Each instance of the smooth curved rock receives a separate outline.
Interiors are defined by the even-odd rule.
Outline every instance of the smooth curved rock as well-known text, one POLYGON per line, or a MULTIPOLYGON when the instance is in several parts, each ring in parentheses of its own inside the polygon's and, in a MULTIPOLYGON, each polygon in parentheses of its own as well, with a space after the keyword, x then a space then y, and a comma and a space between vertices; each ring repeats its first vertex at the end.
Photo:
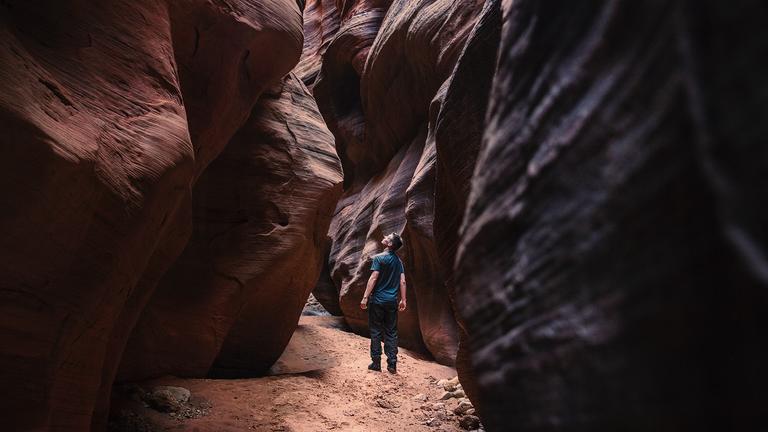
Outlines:
POLYGON ((343 165, 346 189, 359 175, 364 182, 370 172, 364 172, 365 167, 357 167, 362 161, 367 149, 364 143, 365 121, 360 93, 360 80, 369 51, 389 6, 390 1, 361 2, 352 9, 341 11, 344 15, 339 28, 324 53, 321 69, 314 86, 313 93, 326 123, 336 139, 336 146, 343 165))
MULTIPOLYGON (((326 245, 326 235, 336 203, 341 193, 342 179, 341 165, 333 145, 333 138, 323 122, 314 100, 298 78, 292 74, 286 80, 281 92, 264 102, 261 121, 248 123, 232 144, 237 146, 240 141, 262 140, 265 144, 264 153, 256 155, 257 165, 270 172, 269 180, 260 185, 261 199, 276 204, 277 226, 272 218, 272 226, 267 236, 260 231, 251 256, 245 257, 254 261, 245 265, 245 272, 253 278, 245 287, 253 286, 254 292, 247 296, 237 319, 229 332, 215 364, 215 372, 221 375, 238 375, 242 373, 264 373, 278 358, 291 338, 302 310, 320 274, 326 245)), ((268 216, 275 217, 270 212, 270 206, 266 206, 268 216)), ((237 157, 238 165, 243 158, 237 157)))
POLYGON ((227 9, 223 2, 182 1, 178 2, 114 2, 86 5, 82 2, 4 2, 0 7, 0 77, 0 125, 5 149, 0 180, 2 216, 0 220, 2 261, 0 333, 2 385, 7 395, 1 408, 5 426, 14 430, 49 429, 82 431, 103 426, 111 381, 130 329, 153 290, 155 281, 183 247, 189 230, 190 184, 223 147, 249 113, 261 90, 287 71, 298 58, 301 44, 300 15, 294 1, 238 3, 227 9), (269 65, 246 54, 250 52, 275 59, 269 65), (265 47, 282 52, 273 56, 265 47))
MULTIPOLYGON (((468 198, 476 160, 484 130, 484 123, 489 94, 494 75, 501 28, 501 1, 495 0, 486 3, 449 79, 445 83, 432 104, 430 111, 430 133, 427 139, 434 142, 436 148, 434 198, 434 242, 438 255, 437 261, 444 263, 443 270, 444 283, 452 305, 452 310, 460 309, 454 294, 454 284, 453 267, 460 238, 459 231, 468 198)), ((480 391, 472 370, 470 341, 460 315, 454 315, 458 325, 459 341, 455 364, 461 382, 468 396, 474 402, 478 412, 482 414, 482 406, 478 405, 480 391)))
MULTIPOLYGON (((386 170, 355 193, 346 192, 338 204, 329 232, 333 241, 330 253, 331 276, 340 292, 340 307, 346 320, 353 330, 362 334, 367 334, 367 313, 358 307, 369 276, 372 256, 381 251, 380 239, 389 232, 402 232, 406 200, 406 191, 420 158, 424 139, 424 133, 414 141, 414 145, 404 148, 390 163, 386 170)), ((398 318, 399 340, 401 345, 414 350, 425 351, 419 328, 416 293, 412 287, 408 291, 409 309, 400 313, 398 318)), ((409 257, 400 251, 401 257, 406 264, 409 257)), ((405 270, 407 275, 411 270, 406 266, 405 270)))
POLYGON ((264 372, 280 354, 290 338, 302 308, 320 273, 325 236, 333 208, 341 191, 341 168, 333 148, 333 138, 322 122, 313 99, 298 78, 291 74, 282 83, 263 95, 248 121, 201 177, 193 190, 194 232, 184 252, 164 277, 133 333, 121 367, 119 380, 133 380, 166 374, 205 377, 215 360, 217 374, 252 374, 264 372))
POLYGON ((484 1, 478 0, 459 2, 444 0, 424 0, 416 1, 398 0, 393 3, 374 44, 371 49, 361 82, 361 99, 366 118, 366 146, 358 164, 363 165, 375 173, 404 145, 408 144, 423 124, 427 123, 430 103, 452 71, 468 35, 475 23, 484 1))
MULTIPOLYGON (((370 256, 382 250, 379 242, 382 234, 394 231, 403 232, 406 247, 399 253, 404 260, 409 286, 410 310, 402 315, 399 325, 402 344, 407 347, 429 350, 439 362, 454 364, 459 337, 445 282, 451 263, 441 262, 433 232, 436 149, 434 139, 426 139, 436 114, 430 117, 430 105, 441 87, 450 78, 460 54, 481 10, 482 2, 462 3, 446 1, 395 1, 385 9, 371 9, 365 14, 350 11, 324 56, 322 68, 314 92, 323 115, 337 139, 337 147, 344 166, 346 191, 337 208, 330 234, 332 244, 329 260, 332 278, 339 292, 341 310, 354 330, 366 332, 366 314, 358 307, 369 273, 370 256)), ((350 10, 363 11, 372 5, 360 3, 350 10)))
MULTIPOLYGON (((394 2, 390 8, 391 12, 384 22, 374 45, 365 72, 362 86, 366 111, 366 144, 372 148, 368 155, 383 152, 402 143, 397 139, 413 134, 416 128, 432 128, 429 115, 432 100, 439 97, 439 90, 450 77, 465 41, 476 20, 480 2, 469 4, 444 1, 440 2, 394 2)), ((421 134, 412 142, 424 142, 419 161, 406 192, 406 206, 404 231, 406 264, 410 285, 416 296, 421 337, 429 351, 439 361, 446 364, 454 364, 458 342, 458 334, 445 283, 445 264, 439 260, 433 234, 436 143, 421 134)))
POLYGON ((52 5, 2 4, 0 59, 0 113, 4 156, 0 158, 3 213, 0 220, 2 268, 0 286, 0 367, 5 397, 1 409, 5 427, 15 430, 49 429, 88 430, 98 393, 110 331, 156 246, 157 237, 163 237, 185 197, 193 172, 193 151, 172 58, 155 54, 162 49, 172 52, 172 44, 167 34, 153 32, 153 27, 167 29, 167 14, 163 6, 125 5, 66 11, 52 5), (138 22, 139 12, 153 16, 153 23, 138 22), (60 12, 70 19, 53 22, 60 12))
POLYGON ((322 58, 334 36, 338 32, 340 23, 340 15, 336 6, 336 0, 308 0, 304 9, 304 43, 301 58, 293 71, 311 91, 321 70, 322 58))
MULTIPOLYGON (((173 20, 172 33, 175 58, 183 93, 189 131, 195 151, 195 171, 193 182, 204 171, 212 159, 216 157, 247 118, 255 101, 265 89, 279 81, 298 60, 302 41, 301 26, 301 15, 295 3, 289 0, 272 0, 255 5, 246 2, 230 4, 217 2, 201 3, 194 0, 171 2, 169 8, 173 20), (264 63, 260 58, 271 58, 270 62, 264 63)), ((115 326, 102 382, 100 404, 97 408, 96 421, 104 422, 107 414, 110 388, 129 336, 151 294, 160 279, 183 250, 191 233, 192 204, 188 199, 182 204, 185 211, 182 219, 172 224, 173 228, 165 238, 159 239, 157 249, 134 292, 147 294, 130 296, 115 326)), ((149 367, 141 376, 150 375, 153 368, 149 367)))

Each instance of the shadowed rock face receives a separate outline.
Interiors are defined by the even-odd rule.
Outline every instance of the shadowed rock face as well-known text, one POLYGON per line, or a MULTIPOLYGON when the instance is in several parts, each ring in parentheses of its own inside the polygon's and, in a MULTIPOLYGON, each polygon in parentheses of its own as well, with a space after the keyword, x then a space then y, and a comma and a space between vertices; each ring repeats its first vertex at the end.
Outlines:
POLYGON ((95 4, 80 1, 50 2, 4 1, 0 7, 0 124, 4 155, 0 160, 0 208, 0 238, 0 377, 6 395, 2 408, 4 426, 14 430, 46 429, 75 430, 100 429, 104 423, 112 380, 129 334, 160 277, 183 249, 191 228, 191 186, 249 116, 252 107, 263 90, 277 82, 298 60, 302 41, 300 12, 295 1, 227 2, 185 1, 167 2, 118 1, 95 4))
MULTIPOLYGON (((430 133, 427 140, 435 145, 435 160, 433 237, 438 261, 444 264, 442 273, 447 293, 455 310, 459 308, 456 304, 453 266, 460 238, 459 231, 470 189, 474 168, 482 137, 488 97, 494 74, 501 27, 501 16, 500 1, 490 1, 485 4, 450 77, 441 87, 430 108, 430 133)), ((459 344, 455 363, 458 374, 466 393, 475 403, 476 408, 481 415, 483 406, 478 405, 479 393, 472 371, 470 346, 465 324, 459 315, 455 315, 458 325, 459 344)))
MULTIPOLYGON (((365 331, 365 315, 357 307, 381 235, 402 229, 407 247, 402 251, 411 288, 411 311, 399 325, 408 345, 419 341, 442 362, 457 356, 459 373, 489 430, 627 430, 747 429, 757 412, 766 374, 758 366, 767 358, 755 330, 766 326, 758 307, 766 304, 766 236, 760 222, 765 206, 765 147, 759 144, 766 123, 757 113, 765 112, 763 7, 748 1, 739 4, 750 16, 710 1, 693 8, 689 3, 592 2, 571 6, 556 2, 490 1, 456 7, 445 2, 393 2, 378 26, 373 19, 356 27, 341 20, 339 38, 330 41, 313 91, 337 143, 345 169, 345 191, 331 226, 330 274, 344 315, 356 331, 365 331), (736 340, 738 347, 723 354, 712 353, 711 338, 736 340), (362 73, 353 58, 368 51, 362 73), (760 35, 746 41, 736 26, 760 35), (734 70, 745 75, 734 81, 734 70), (456 355, 457 333, 462 342, 456 355)), ((336 295, 326 279, 317 288, 336 295)))
POLYGON ((765 61, 752 41, 760 39, 765 54, 764 7, 746 1, 739 10, 759 10, 758 17, 742 17, 747 42, 730 30, 738 14, 712 3, 697 4, 695 14, 685 2, 593 2, 568 5, 558 2, 506 1, 498 67, 491 91, 484 137, 474 173, 455 269, 456 306, 468 331, 484 421, 489 430, 752 430, 765 382, 765 346, 750 342, 756 328, 765 328, 765 315, 754 308, 765 303, 765 239, 750 221, 762 211, 753 206, 765 201, 765 190, 753 195, 750 204, 737 198, 767 184, 755 169, 766 164, 765 145, 756 146, 755 133, 766 128, 753 108, 765 103, 765 61), (736 71, 745 73, 741 86, 726 78, 736 71), (739 88, 753 89, 736 103, 732 98, 739 88), (729 341, 722 351, 712 345, 716 341, 729 341), (744 187, 742 195, 731 188, 744 187))

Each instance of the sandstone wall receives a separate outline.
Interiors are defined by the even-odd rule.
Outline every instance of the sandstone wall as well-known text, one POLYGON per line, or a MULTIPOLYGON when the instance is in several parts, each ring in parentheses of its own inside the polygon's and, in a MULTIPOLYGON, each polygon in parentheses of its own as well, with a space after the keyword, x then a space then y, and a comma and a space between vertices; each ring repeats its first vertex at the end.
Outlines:
POLYGON ((518 1, 503 3, 503 29, 484 133, 461 233, 455 269, 455 304, 468 333, 483 419, 489 430, 756 430, 764 417, 759 407, 766 375, 757 365, 766 362, 766 344, 751 342, 757 328, 765 328, 765 259, 765 238, 754 223, 766 194, 753 188, 765 186, 766 147, 756 143, 757 133, 764 129, 765 83, 765 32, 759 23, 766 9, 748 1, 727 7, 714 3, 618 1, 577 3, 518 1))
POLYGON ((320 273, 325 236, 341 185, 340 165, 333 148, 333 139, 321 119, 313 98, 298 78, 292 74, 263 94, 246 123, 200 178, 193 189, 193 233, 185 250, 163 277, 131 336, 119 376, 120 380, 134 380, 167 374, 183 376, 205 376, 218 356, 217 374, 262 374, 277 358, 290 338, 302 308, 320 273))
POLYGON ((621 1, 574 3, 543 1, 434 2, 396 1, 364 17, 336 15, 340 23, 337 38, 317 37, 325 50, 313 92, 335 138, 345 172, 345 189, 330 229, 329 275, 317 286, 329 303, 338 298, 341 311, 356 331, 366 332, 365 314, 357 308, 380 237, 391 231, 403 231, 411 311, 402 317, 403 345, 419 348, 419 342, 441 362, 455 361, 463 383, 489 430, 747 430, 758 419, 765 374, 758 366, 767 358, 757 330, 765 327, 766 239, 763 227, 767 161, 761 140, 765 111, 765 8, 749 0, 732 7, 713 2, 641 2, 621 1), (719 352, 713 341, 728 341, 729 348, 719 352))
POLYGON ((0 319, 0 384, 6 396, 0 406, 4 426, 10 430, 102 430, 105 425, 112 382, 166 374, 236 376, 263 373, 286 346, 309 291, 360 333, 367 333, 366 315, 358 306, 382 235, 403 232, 409 308, 400 318, 401 344, 455 366, 488 430, 750 430, 763 421, 766 353, 763 334, 768 280, 766 146, 766 8, 757 1, 717 2, 473 0, 327 0, 31 1, 0 1, 0 319))
MULTIPOLYGON (((0 4, 0 138, 5 156, 0 159, 0 347, 0 380, 5 396, 1 409, 4 427, 14 430, 99 430, 105 423, 111 386, 130 334, 161 279, 184 248, 193 230, 193 214, 200 215, 204 196, 192 200, 194 180, 201 178, 201 193, 213 189, 217 174, 204 174, 249 117, 262 92, 277 85, 297 62, 302 48, 301 12, 295 0, 222 2, 189 0, 168 2, 124 1, 89 3, 77 1, 10 1, 0 4)), ((289 250, 306 260, 305 272, 289 285, 268 287, 283 293, 285 316, 273 322, 278 331, 265 353, 274 358, 320 268, 315 248, 321 241, 340 171, 331 148, 331 137, 313 117, 314 104, 295 78, 270 94, 272 106, 260 106, 264 112, 252 138, 241 136, 240 151, 261 139, 266 147, 296 144, 283 154, 305 162, 296 172, 286 173, 284 161, 271 179, 308 183, 308 176, 319 176, 314 188, 302 186, 308 208, 294 207, 275 247, 277 259, 289 250), (276 112, 288 109, 276 94, 292 96, 302 114, 291 124, 276 112)), ((225 320, 234 318, 232 340, 251 324, 246 315, 258 314, 257 297, 242 295, 250 300, 243 309, 220 310, 225 320)), ((274 203, 279 186, 271 182, 249 198, 274 203)), ((266 204, 256 218, 284 220, 266 204)), ((154 365, 137 375, 155 373, 154 365)), ((195 233, 206 230, 195 221, 195 233)), ((185 303, 184 292, 176 305, 185 303)))
POLYGON ((450 80, 459 56, 483 6, 483 2, 415 1, 374 2, 346 2, 337 34, 328 42, 313 92, 324 117, 335 137, 345 176, 345 192, 337 207, 330 233, 329 273, 333 286, 325 279, 319 284, 317 298, 328 305, 326 298, 338 297, 340 310, 354 330, 367 332, 366 313, 358 307, 369 273, 370 257, 381 250, 380 238, 390 232, 402 232, 406 245, 400 254, 405 264, 409 288, 409 309, 399 317, 400 339, 403 346, 428 351, 442 363, 453 364, 458 344, 458 332, 445 282, 451 263, 441 261, 433 231, 436 146, 433 139, 427 139, 437 117, 430 119, 430 107, 440 88, 450 80))

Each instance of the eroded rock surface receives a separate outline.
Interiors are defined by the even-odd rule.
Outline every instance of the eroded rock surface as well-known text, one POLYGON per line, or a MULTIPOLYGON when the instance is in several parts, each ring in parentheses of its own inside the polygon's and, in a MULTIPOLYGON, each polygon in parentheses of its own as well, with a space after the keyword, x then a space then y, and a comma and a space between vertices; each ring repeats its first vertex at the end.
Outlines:
POLYGON ((301 59, 293 71, 304 83, 308 88, 312 89, 320 71, 323 55, 334 36, 339 30, 340 18, 337 8, 337 0, 307 0, 303 13, 304 19, 304 42, 301 59))
POLYGON ((112 382, 165 374, 234 376, 264 372, 286 347, 310 289, 331 313, 341 314, 359 334, 367 331, 366 315, 358 306, 381 236, 402 231, 410 310, 400 316, 401 343, 458 369, 464 391, 489 430, 749 430, 764 410, 766 301, 768 274, 766 147, 766 8, 757 2, 600 2, 396 0, 213 0, 80 2, 0 1, 0 304, 0 383, 6 396, 0 406, 4 427, 13 430, 101 430, 105 425, 112 382))
MULTIPOLYGON (((765 305, 766 235, 759 222, 765 203, 765 152, 760 143, 765 102, 762 19, 765 10, 746 0, 735 10, 709 1, 694 9, 688 2, 641 3, 617 0, 576 5, 531 1, 446 2, 392 1, 382 19, 341 17, 339 37, 329 43, 313 90, 336 141, 345 170, 345 191, 331 226, 330 272, 345 317, 357 331, 365 331, 365 315, 357 307, 381 235, 402 229, 407 245, 403 252, 413 297, 401 328, 409 344, 419 340, 441 361, 455 357, 462 382, 489 430, 521 429, 612 430, 626 428, 665 430, 747 427, 760 399, 748 375, 763 383, 766 375, 755 367, 766 356, 753 330, 766 324, 751 304, 765 305), (738 354, 714 355, 705 348, 713 335, 739 340, 738 354), (752 38, 733 30, 736 21, 760 36, 752 38), (720 293, 733 285, 737 292, 720 293)), ((333 293, 325 280, 317 288, 333 293)))
POLYGON ((0 6, 0 108, 4 157, 0 159, 0 220, 2 263, 0 269, 0 366, 5 397, 1 408, 5 426, 13 430, 88 430, 93 420, 96 430, 104 425, 112 380, 128 336, 159 279, 185 245, 191 226, 191 184, 220 152, 248 116, 261 91, 277 82, 298 60, 301 47, 301 16, 295 1, 231 2, 189 0, 169 2, 122 1, 102 3, 5 1, 0 6))
POLYGON ((333 149, 333 138, 322 122, 313 99, 295 75, 291 75, 280 84, 263 95, 248 121, 200 178, 193 191, 194 232, 184 252, 163 278, 134 331, 124 359, 120 379, 135 379, 171 374, 186 376, 205 376, 219 355, 218 367, 238 369, 252 373, 264 372, 278 356, 289 339, 303 306, 319 275, 325 235, 341 186, 340 165, 333 149))
MULTIPOLYGON (((501 27, 500 1, 488 1, 484 6, 450 77, 441 87, 430 108, 430 133, 427 140, 434 142, 436 155, 435 161, 433 238, 438 256, 437 261, 446 264, 442 267, 445 286, 454 310, 459 308, 455 294, 454 264, 460 237, 459 232, 471 186, 477 156, 483 136, 487 103, 494 74, 501 27)), ((472 369, 471 350, 465 324, 460 314, 455 314, 454 318, 457 322, 459 343, 455 363, 457 371, 467 395, 474 401, 479 400, 479 391, 472 369)))
MULTIPOLYGON (((237 375, 239 371, 264 372, 280 356, 291 337, 308 296, 314 287, 321 270, 326 234, 342 185, 341 165, 333 146, 333 138, 323 122, 314 100, 300 80, 293 73, 286 80, 279 94, 265 100, 261 121, 247 124, 235 139, 234 146, 240 141, 263 141, 261 154, 252 154, 256 162, 254 167, 270 173, 267 179, 260 180, 258 190, 261 202, 273 202, 264 205, 267 223, 261 221, 258 233, 251 231, 246 237, 257 236, 251 254, 246 254, 240 241, 236 242, 236 253, 244 256, 243 264, 252 278, 245 286, 253 291, 246 299, 238 317, 228 334, 215 365, 218 374, 237 375)), ((240 156, 232 159, 239 165, 245 158, 240 156)))
MULTIPOLYGON (((331 247, 328 261, 335 292, 325 278, 318 284, 317 297, 326 304, 325 298, 338 294, 340 308, 350 325, 359 333, 367 330, 367 315, 358 307, 369 273, 370 257, 381 250, 380 238, 390 232, 403 232, 406 247, 399 253, 404 260, 409 288, 409 310, 401 314, 399 323, 401 344, 407 347, 427 350, 439 361, 453 365, 457 352, 459 333, 449 299, 450 286, 446 284, 452 265, 435 242, 433 226, 435 215, 436 148, 435 132, 443 98, 469 35, 477 22, 484 2, 416 1, 352 2, 341 16, 339 31, 327 46, 319 75, 314 84, 314 93, 324 117, 335 137, 345 173, 345 192, 337 208, 330 231, 331 247)), ((474 159, 470 158, 455 180, 466 188, 474 159)), ((461 148, 468 153, 477 153, 480 133, 474 132, 476 142, 461 148)), ((478 56, 489 61, 495 57, 495 46, 478 56)), ((462 211, 452 203, 443 205, 447 213, 462 211)), ((461 130, 463 122, 460 115, 453 115, 459 122, 451 126, 461 130)), ((468 78, 475 66, 466 66, 464 73, 468 78)), ((465 112, 458 104, 446 109, 465 112)), ((477 130, 477 125, 467 123, 467 130, 477 130)), ((492 73, 487 70, 486 86, 492 73)), ((453 243, 458 235, 454 227, 453 243)))
MULTIPOLYGON (((732 230, 758 213, 719 195, 741 181, 745 188, 766 183, 754 177, 755 166, 766 166, 765 150, 757 150, 754 132, 766 128, 756 117, 755 102, 765 103, 765 64, 751 40, 766 40, 755 16, 748 18, 711 2, 697 5, 695 13, 686 2, 645 3, 620 1, 568 5, 554 2, 504 1, 504 25, 481 151, 477 161, 455 269, 456 304, 468 332, 483 421, 489 430, 615 430, 753 430, 766 374, 755 366, 766 361, 765 345, 749 343, 754 328, 765 328, 765 314, 755 312, 754 304, 765 305, 762 259, 739 265, 738 245, 765 251, 764 238, 749 228, 742 232, 749 241, 726 243, 732 230), (754 90, 739 103, 728 103, 738 86, 724 77, 745 71, 743 86, 754 90), (730 31, 736 16, 742 16, 746 40, 730 31), (713 340, 728 340, 725 352, 713 348, 713 340), (743 169, 739 180, 732 176, 734 165, 743 169), (717 162, 705 158, 718 151, 717 162), (740 158, 750 153, 752 163, 740 158)), ((765 199, 765 192, 754 194, 752 204, 765 199)))

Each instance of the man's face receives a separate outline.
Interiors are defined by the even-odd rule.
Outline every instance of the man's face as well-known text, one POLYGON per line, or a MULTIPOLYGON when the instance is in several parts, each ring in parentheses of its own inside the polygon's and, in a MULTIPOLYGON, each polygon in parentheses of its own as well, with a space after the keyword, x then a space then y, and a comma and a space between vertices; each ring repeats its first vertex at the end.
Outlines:
POLYGON ((392 246, 392 235, 390 234, 391 235, 384 236, 381 242, 385 247, 389 247, 392 246))

